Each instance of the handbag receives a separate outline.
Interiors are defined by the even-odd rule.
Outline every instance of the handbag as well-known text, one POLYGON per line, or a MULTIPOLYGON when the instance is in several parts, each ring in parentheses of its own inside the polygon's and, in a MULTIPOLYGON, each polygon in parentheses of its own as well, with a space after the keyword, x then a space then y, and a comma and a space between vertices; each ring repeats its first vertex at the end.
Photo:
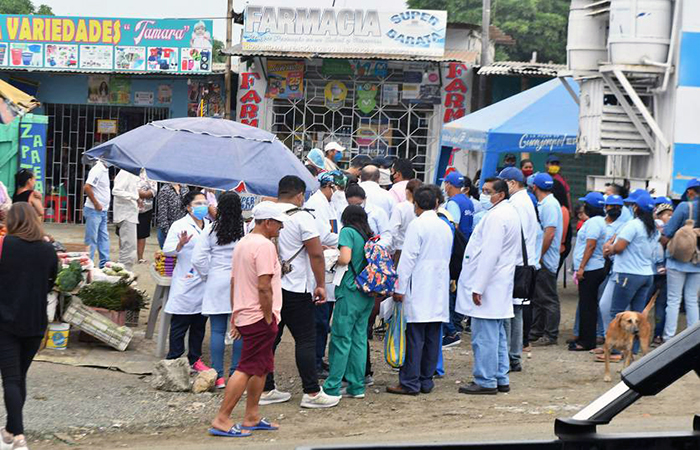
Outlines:
POLYGON ((528 265, 528 256, 522 226, 521 227, 521 240, 523 260, 523 265, 515 267, 513 291, 513 298, 524 299, 528 300, 533 298, 534 294, 536 279, 536 270, 535 266, 528 265))
POLYGON ((405 333, 406 323, 406 319, 403 312, 403 303, 390 301, 394 302, 392 318, 389 320, 387 332, 385 338, 385 360, 392 368, 399 368, 404 365, 406 350, 406 337, 405 333))

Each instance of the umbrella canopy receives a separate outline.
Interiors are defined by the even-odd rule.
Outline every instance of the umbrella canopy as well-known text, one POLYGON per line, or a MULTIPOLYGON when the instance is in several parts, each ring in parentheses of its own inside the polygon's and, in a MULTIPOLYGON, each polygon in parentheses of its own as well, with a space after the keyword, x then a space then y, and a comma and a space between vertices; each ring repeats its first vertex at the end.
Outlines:
POLYGON ((41 104, 35 98, 27 94, 4 81, 0 79, 0 97, 4 100, 0 104, 0 122, 4 124, 12 122, 15 117, 24 115, 41 104))
POLYGON ((150 179, 163 182, 172 182, 224 190, 247 188, 247 192, 268 196, 276 196, 279 179, 287 175, 296 175, 306 182, 307 192, 315 190, 319 185, 301 162, 276 136, 263 130, 228 120, 196 117, 172 119, 152 122, 130 131, 95 147, 85 153, 85 158, 89 160, 101 159, 108 163, 138 175, 143 168, 150 179))
MULTIPOLYGON (((576 149, 576 138, 578 130, 579 107, 559 79, 553 79, 444 125, 442 132, 442 145, 485 152, 547 152, 574 153, 576 149)), ((577 83, 571 82, 572 89, 578 94, 579 88, 577 83)))

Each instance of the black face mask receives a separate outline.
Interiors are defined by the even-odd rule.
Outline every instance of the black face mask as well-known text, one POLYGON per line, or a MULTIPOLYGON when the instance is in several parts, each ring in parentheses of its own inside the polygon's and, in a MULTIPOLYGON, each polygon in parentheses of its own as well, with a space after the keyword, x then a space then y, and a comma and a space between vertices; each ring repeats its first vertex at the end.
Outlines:
POLYGON ((612 208, 614 209, 608 209, 606 213, 608 217, 610 217, 613 221, 618 219, 620 216, 622 212, 621 209, 617 208, 612 208))

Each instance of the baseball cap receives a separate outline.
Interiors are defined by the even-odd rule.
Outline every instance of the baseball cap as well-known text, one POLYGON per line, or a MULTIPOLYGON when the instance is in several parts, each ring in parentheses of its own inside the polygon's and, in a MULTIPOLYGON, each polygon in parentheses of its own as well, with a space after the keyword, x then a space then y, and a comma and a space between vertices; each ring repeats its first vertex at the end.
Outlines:
POLYGON ((263 201, 254 207, 252 213, 254 220, 261 220, 270 219, 282 222, 288 221, 289 217, 282 209, 278 204, 270 201, 263 201))
POLYGON ((649 195, 646 191, 637 195, 634 199, 629 201, 629 202, 637 205, 640 209, 649 212, 653 211, 655 206, 654 201, 650 194, 649 195))
POLYGON ((593 207, 597 208, 601 208, 605 205, 605 200, 603 194, 599 192, 590 192, 585 196, 579 199, 579 201, 582 201, 593 207))
POLYGON ((341 152, 345 150, 346 148, 341 145, 337 142, 333 141, 325 145, 324 150, 326 152, 333 150, 341 151, 341 152))
POLYGON ((673 205, 670 201, 669 203, 657 203, 656 205, 655 212, 657 215, 660 214, 665 211, 669 211, 673 212, 673 205))
POLYGON ((663 196, 660 196, 655 198, 655 203, 656 205, 665 204, 672 204, 672 200, 667 197, 663 196))
POLYGON ((464 186, 465 180, 463 175, 459 172, 455 170, 449 174, 445 177, 444 181, 448 183, 457 188, 461 188, 464 186))
POLYGON ((499 173, 498 177, 504 180, 513 180, 522 183, 526 182, 524 176, 521 170, 514 167, 507 167, 499 173))
POLYGON ((553 188, 554 182, 552 178, 549 174, 543 173, 539 173, 534 176, 534 185, 539 188, 545 190, 549 191, 553 188))
POLYGON ((319 169, 324 169, 324 161, 325 157, 323 152, 319 148, 314 148, 309 152, 306 159, 319 169))
POLYGON ((556 155, 550 155, 546 160, 547 163, 554 163, 552 162, 560 163, 560 158, 556 155))
POLYGON ((608 206, 623 206, 623 200, 621 196, 619 195, 609 195, 605 200, 605 205, 608 206))
POLYGON ((529 175, 526 180, 526 183, 529 188, 535 187, 534 186, 534 179, 537 174, 538 173, 530 175, 529 175))
POLYGON ((343 187, 345 187, 347 183, 347 177, 342 171, 338 170, 333 170, 335 171, 327 172, 332 175, 334 179, 334 183, 338 186, 343 187))
POLYGON ((323 187, 331 184, 335 184, 335 177, 332 172, 322 172, 322 173, 318 175, 317 179, 321 187, 323 187))
POLYGON ((698 178, 694 178, 690 180, 689 180, 686 187, 685 191, 690 190, 688 189, 696 188, 700 187, 700 180, 696 179, 698 178))
POLYGON ((636 203, 635 201, 640 195, 644 194, 648 194, 646 190, 640 188, 635 190, 628 195, 630 196, 622 200, 626 203, 636 203))

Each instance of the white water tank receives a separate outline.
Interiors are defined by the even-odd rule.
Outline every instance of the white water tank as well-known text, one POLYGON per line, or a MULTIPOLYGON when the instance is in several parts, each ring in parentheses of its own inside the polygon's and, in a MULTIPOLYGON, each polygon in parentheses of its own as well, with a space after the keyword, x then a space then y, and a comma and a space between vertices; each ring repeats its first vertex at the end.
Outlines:
POLYGON ((635 65, 644 64, 643 60, 646 59, 657 62, 666 62, 670 43, 672 23, 672 10, 673 6, 671 0, 611 0, 610 15, 610 24, 608 46, 611 62, 615 64, 630 64, 635 65))
POLYGON ((599 62, 608 60, 607 41, 607 21, 586 15, 591 11, 583 8, 592 3, 588 0, 572 0, 570 8, 567 38, 567 65, 569 70, 586 71, 597 71, 599 62))

